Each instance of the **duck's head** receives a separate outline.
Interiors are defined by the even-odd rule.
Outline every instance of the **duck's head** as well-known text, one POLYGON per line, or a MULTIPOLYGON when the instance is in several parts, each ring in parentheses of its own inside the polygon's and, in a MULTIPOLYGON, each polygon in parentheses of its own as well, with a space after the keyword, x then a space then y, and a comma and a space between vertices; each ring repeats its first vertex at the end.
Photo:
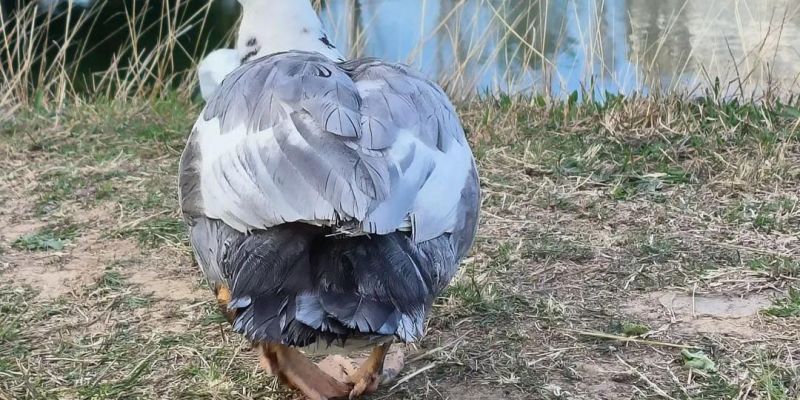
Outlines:
POLYGON ((335 60, 343 59, 342 55, 332 44, 310 0, 238 0, 242 7, 242 19, 237 42, 237 49, 243 62, 259 57, 275 53, 292 50, 315 51, 335 60))

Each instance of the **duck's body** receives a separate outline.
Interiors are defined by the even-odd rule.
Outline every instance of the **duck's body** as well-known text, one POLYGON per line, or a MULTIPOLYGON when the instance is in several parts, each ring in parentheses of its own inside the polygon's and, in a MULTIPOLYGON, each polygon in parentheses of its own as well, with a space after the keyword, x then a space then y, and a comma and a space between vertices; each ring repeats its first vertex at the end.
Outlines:
MULTIPOLYGON (((370 59, 337 62, 335 52, 320 39, 329 54, 311 48, 286 49, 283 40, 274 55, 250 24, 241 28, 239 36, 254 36, 243 43, 258 45, 256 54, 226 78, 196 123, 181 160, 180 193, 182 211, 190 227, 191 243, 198 261, 236 330, 261 347, 264 365, 312 399, 362 394, 377 387, 376 377, 390 340, 413 342, 423 335, 424 323, 433 302, 450 281, 474 239, 479 207, 478 179, 472 156, 454 109, 441 89, 403 66, 370 59), (377 347, 371 359, 349 386, 329 379, 291 348, 304 348, 317 352, 346 351, 367 347, 377 347)), ((310 4, 295 0, 245 0, 243 24, 254 15, 271 15, 260 6, 281 15, 309 15, 310 4)))

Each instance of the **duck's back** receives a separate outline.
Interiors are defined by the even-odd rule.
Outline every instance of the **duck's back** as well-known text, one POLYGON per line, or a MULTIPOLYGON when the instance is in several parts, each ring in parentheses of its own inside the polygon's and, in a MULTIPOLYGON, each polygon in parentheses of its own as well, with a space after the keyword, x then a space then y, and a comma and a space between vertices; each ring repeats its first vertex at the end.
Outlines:
POLYGON ((315 53, 292 52, 273 55, 247 63, 227 77, 198 120, 181 161, 180 182, 181 208, 190 226, 192 245, 202 268, 217 290, 226 291, 235 328, 252 339, 304 346, 325 339, 329 341, 358 337, 377 340, 381 336, 396 336, 407 342, 419 338, 430 304, 451 279, 474 238, 479 206, 478 182, 472 154, 452 105, 439 87, 409 71, 407 67, 366 59, 337 64, 315 53))

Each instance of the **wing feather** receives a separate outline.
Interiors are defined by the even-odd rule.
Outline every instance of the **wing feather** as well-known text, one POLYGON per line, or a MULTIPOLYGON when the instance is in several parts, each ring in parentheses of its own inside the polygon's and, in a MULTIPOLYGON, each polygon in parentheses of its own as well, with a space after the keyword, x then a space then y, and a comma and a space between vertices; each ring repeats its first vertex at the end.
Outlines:
POLYGON ((195 127, 182 162, 181 187, 193 188, 181 193, 184 212, 221 220, 240 232, 267 228, 294 221, 337 227, 350 234, 370 233, 384 234, 399 230, 412 230, 415 241, 422 242, 455 230, 463 204, 473 204, 475 199, 463 198, 462 193, 478 193, 464 188, 475 184, 473 158, 453 106, 439 87, 417 75, 404 66, 366 59, 337 64, 315 53, 290 52, 270 56, 245 64, 230 75, 207 105, 195 127))

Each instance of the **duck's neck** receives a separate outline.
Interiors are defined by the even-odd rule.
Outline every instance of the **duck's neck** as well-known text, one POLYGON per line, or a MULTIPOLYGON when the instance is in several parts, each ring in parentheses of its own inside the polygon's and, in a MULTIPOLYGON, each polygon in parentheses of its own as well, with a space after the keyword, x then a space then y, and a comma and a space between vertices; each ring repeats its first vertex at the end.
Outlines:
POLYGON ((309 0, 248 0, 243 2, 242 17, 237 44, 237 49, 242 61, 248 61, 252 59, 275 53, 293 50, 318 52, 335 61, 343 60, 342 54, 333 46, 309 0))

